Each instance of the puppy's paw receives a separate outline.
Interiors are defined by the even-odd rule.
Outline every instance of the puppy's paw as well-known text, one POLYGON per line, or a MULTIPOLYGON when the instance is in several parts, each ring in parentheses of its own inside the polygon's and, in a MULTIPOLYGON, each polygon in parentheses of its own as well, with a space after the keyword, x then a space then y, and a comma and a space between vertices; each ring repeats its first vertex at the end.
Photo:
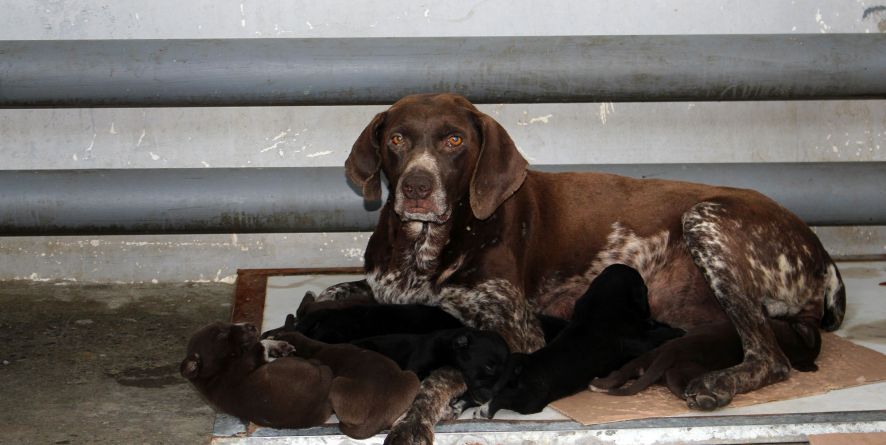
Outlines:
POLYGON ((422 423, 416 422, 401 422, 394 425, 384 441, 384 445, 433 445, 434 439, 432 428, 422 423))
POLYGON ((467 400, 461 399, 454 399, 450 403, 449 407, 450 411, 445 415, 443 420, 454 420, 458 418, 465 410, 470 404, 467 400))
POLYGON ((490 403, 488 402, 478 407, 474 410, 473 417, 475 419, 490 419, 493 417, 489 415, 490 409, 490 403))
POLYGON ((592 384, 589 384, 588 388, 591 392, 608 393, 609 390, 606 388, 601 388, 594 386, 594 382, 590 383, 592 384))
POLYGON ((269 362, 277 358, 289 356, 296 350, 293 346, 287 342, 279 340, 264 339, 261 342, 264 347, 265 360, 269 362))

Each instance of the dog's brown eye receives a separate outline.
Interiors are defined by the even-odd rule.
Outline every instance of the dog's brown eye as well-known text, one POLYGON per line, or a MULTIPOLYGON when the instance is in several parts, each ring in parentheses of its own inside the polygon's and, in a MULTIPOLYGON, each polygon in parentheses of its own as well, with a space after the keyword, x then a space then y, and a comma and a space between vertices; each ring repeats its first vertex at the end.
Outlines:
POLYGON ((402 144, 403 143, 403 139, 402 135, 398 134, 395 134, 391 136, 390 141, 392 145, 398 146, 402 144))
POLYGON ((452 135, 448 137, 447 141, 448 145, 453 146, 451 147, 456 147, 460 146, 463 142, 463 138, 460 136, 456 135, 452 135))

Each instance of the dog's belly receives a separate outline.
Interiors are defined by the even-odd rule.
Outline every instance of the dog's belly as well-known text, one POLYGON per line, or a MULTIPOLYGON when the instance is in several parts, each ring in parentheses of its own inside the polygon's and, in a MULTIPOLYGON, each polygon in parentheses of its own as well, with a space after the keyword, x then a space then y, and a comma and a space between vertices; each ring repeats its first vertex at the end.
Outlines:
POLYGON ((672 243, 672 234, 666 230, 647 237, 641 237, 616 222, 607 239, 606 246, 597 253, 587 270, 580 275, 563 278, 554 273, 545 280, 535 299, 540 311, 545 314, 570 319, 574 303, 587 289, 591 281, 606 267, 615 263, 626 264, 638 270, 646 283, 651 311, 655 319, 680 328, 688 328, 693 326, 727 319, 700 270, 694 263, 681 239, 672 243))

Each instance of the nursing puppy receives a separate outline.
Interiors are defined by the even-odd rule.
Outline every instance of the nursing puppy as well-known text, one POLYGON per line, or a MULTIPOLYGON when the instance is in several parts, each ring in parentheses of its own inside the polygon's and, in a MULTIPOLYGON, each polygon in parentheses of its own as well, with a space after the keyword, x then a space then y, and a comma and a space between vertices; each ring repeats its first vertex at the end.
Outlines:
MULTIPOLYGON (((685 389, 689 381, 712 370, 723 369, 740 363, 743 357, 741 341, 733 324, 723 322, 693 328, 685 336, 667 343, 629 362, 606 377, 594 379, 589 389, 619 396, 633 395, 663 379, 670 391, 682 399, 686 399, 685 389), (625 388, 621 387, 628 381, 637 378, 635 382, 625 388)), ((779 320, 771 320, 770 323, 779 345, 788 358, 792 367, 800 371, 815 371, 819 368, 814 362, 820 351, 821 339, 819 331, 798 323, 789 323, 779 320)))
POLYGON ((439 308, 417 304, 403 305, 373 304, 358 304, 335 308, 326 308, 308 312, 303 316, 297 318, 289 314, 283 326, 263 333, 263 338, 273 338, 285 332, 298 332, 312 339, 328 343, 345 343, 355 340, 374 336, 394 334, 425 334, 440 330, 462 327, 462 322, 439 308))
POLYGON ((216 322, 197 331, 189 341, 186 358, 181 362, 180 371, 183 377, 187 378, 207 401, 219 410, 251 421, 257 424, 277 428, 301 428, 323 424, 334 411, 329 397, 334 375, 330 367, 300 358, 285 357, 270 361, 269 356, 289 354, 293 348, 286 343, 267 340, 260 342, 255 327, 249 324, 235 324, 216 322))
POLYGON ((397 364, 383 355, 348 344, 328 344, 313 340, 297 332, 281 332, 276 335, 275 339, 284 341, 295 347, 294 356, 315 361, 331 368, 334 378, 330 391, 332 407, 340 421, 339 426, 342 432, 353 438, 360 439, 368 438, 387 428, 409 408, 419 389, 419 380, 413 372, 401 370, 397 364))
POLYGON ((636 270, 620 263, 608 267, 591 283, 589 289, 576 303, 570 324, 548 345, 531 354, 512 354, 504 374, 495 387, 492 400, 478 410, 479 416, 490 418, 500 409, 508 409, 524 414, 539 412, 550 402, 575 393, 587 387, 592 378, 605 375, 630 360, 656 347, 667 340, 680 336, 684 332, 650 320, 646 286, 636 270))
POLYGON ((508 346, 502 338, 494 332, 463 327, 439 331, 429 334, 398 334, 372 337, 353 341, 353 345, 378 352, 392 359, 403 369, 415 372, 420 379, 424 379, 434 370, 448 366, 460 371, 464 378, 467 388, 466 399, 478 404, 488 402, 492 395, 492 389, 503 371, 509 355, 508 346))
MULTIPOLYGON (((366 300, 360 296, 341 300, 323 301, 316 301, 313 292, 307 292, 297 310, 295 316, 289 314, 281 327, 266 331, 261 338, 272 338, 279 333, 292 331, 301 333, 312 339, 328 343, 344 343, 359 339, 376 336, 398 334, 427 334, 442 330, 464 327, 459 320, 438 307, 416 304, 403 305, 377 304, 366 300)), ((541 314, 536 314, 546 341, 550 341, 569 323, 565 320, 541 314)))

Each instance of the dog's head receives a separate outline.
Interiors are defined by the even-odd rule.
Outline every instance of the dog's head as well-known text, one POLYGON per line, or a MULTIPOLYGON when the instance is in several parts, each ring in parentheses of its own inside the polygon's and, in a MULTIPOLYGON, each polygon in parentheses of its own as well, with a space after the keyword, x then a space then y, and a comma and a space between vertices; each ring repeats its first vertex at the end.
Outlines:
POLYGON ((186 358, 181 362, 180 369, 181 375, 190 380, 215 376, 228 368, 232 363, 242 361, 244 356, 259 361, 263 355, 263 349, 259 341, 258 331, 254 325, 246 323, 235 324, 220 322, 216 322, 204 327, 192 335, 188 345, 186 358))
POLYGON ((521 186, 526 175, 527 162, 520 154, 504 129, 492 118, 480 112, 466 98, 453 94, 408 95, 374 118, 357 139, 345 164, 347 176, 361 188, 365 200, 378 200, 381 192, 381 171, 388 180, 395 211, 401 220, 440 223, 448 221, 455 206, 468 196, 473 215, 479 219, 486 219, 521 186))
POLYGON ((485 403, 492 398, 494 386, 498 381, 505 368, 509 355, 509 349, 506 343, 499 335, 493 332, 466 328, 452 339, 452 345, 455 367, 461 371, 464 377, 469 397, 476 403, 485 403))

